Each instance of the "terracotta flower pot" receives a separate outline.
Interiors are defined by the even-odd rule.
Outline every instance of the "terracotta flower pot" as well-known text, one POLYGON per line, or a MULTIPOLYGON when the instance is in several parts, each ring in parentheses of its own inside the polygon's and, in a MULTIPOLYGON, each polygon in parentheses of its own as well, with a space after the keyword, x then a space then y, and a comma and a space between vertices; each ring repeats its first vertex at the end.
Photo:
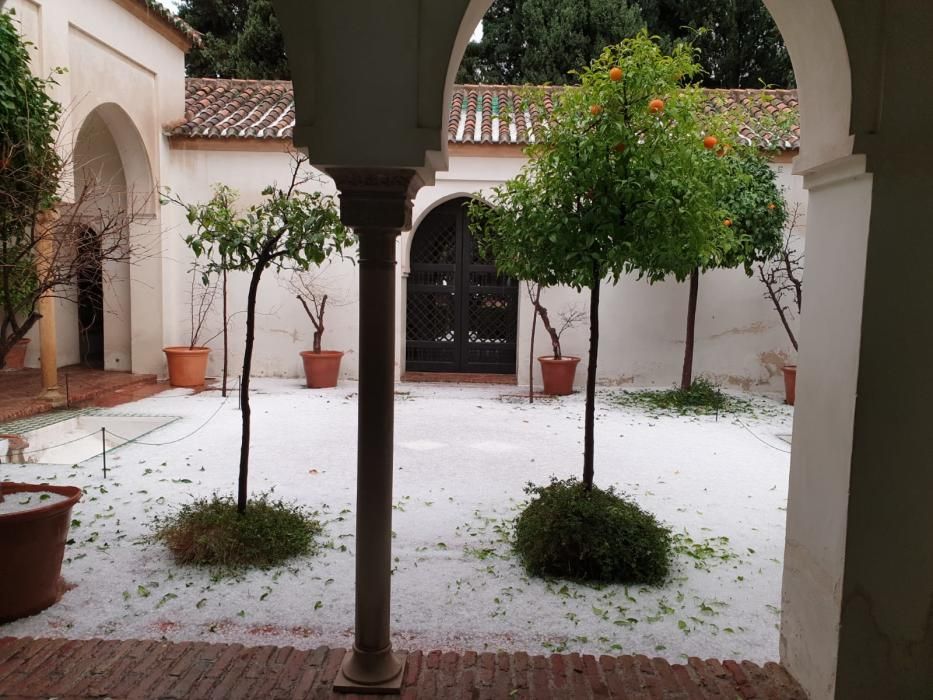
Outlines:
POLYGON ((26 354, 28 345, 30 342, 30 338, 22 338, 14 344, 12 348, 6 353, 4 364, 4 369, 9 370, 20 370, 24 368, 26 354))
POLYGON ((786 400, 786 404, 793 406, 795 402, 795 394, 797 365, 787 365, 782 368, 784 379, 786 400))
POLYGON ((327 388, 336 387, 339 373, 341 359, 344 353, 339 351, 322 351, 318 353, 303 350, 300 354, 303 362, 307 386, 311 388, 327 388))
POLYGON ((551 356, 538 357, 541 369, 545 395, 568 395, 572 393, 576 367, 580 361, 580 357, 564 356, 560 359, 555 359, 551 356))
POLYGON ((43 611, 58 601, 63 591, 60 574, 72 508, 82 496, 82 491, 75 487, 4 482, 0 484, 5 498, 16 498, 21 494, 31 492, 50 492, 65 496, 65 500, 28 510, 0 515, 0 559, 4 572, 0 579, 0 624, 43 611))
POLYGON ((208 359, 210 349, 206 347, 189 348, 185 346, 172 346, 163 348, 167 361, 170 386, 191 388, 204 385, 208 359))

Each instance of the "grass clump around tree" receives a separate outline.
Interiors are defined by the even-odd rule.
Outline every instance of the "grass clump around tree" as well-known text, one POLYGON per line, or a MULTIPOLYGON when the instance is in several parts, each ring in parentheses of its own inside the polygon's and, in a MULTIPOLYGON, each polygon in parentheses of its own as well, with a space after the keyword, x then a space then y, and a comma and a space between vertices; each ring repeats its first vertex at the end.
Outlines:
POLYGON ((654 516, 617 494, 612 487, 605 490, 594 487, 588 490, 575 477, 562 481, 552 479, 550 484, 542 486, 529 485, 525 490, 533 499, 516 519, 514 547, 531 575, 548 576, 593 582, 658 585, 666 581, 670 570, 672 554, 671 531, 660 524, 654 516))
POLYGON ((167 546, 178 564, 206 566, 221 572, 233 573, 252 568, 264 569, 276 566, 294 557, 311 554, 317 550, 316 538, 322 531, 322 526, 306 508, 270 498, 268 493, 251 499, 244 514, 238 513, 236 500, 231 497, 215 495, 210 498, 201 498, 182 506, 173 514, 155 519, 153 539, 167 546))
POLYGON ((611 394, 608 401, 617 406, 639 408, 650 412, 683 415, 710 415, 723 413, 734 414, 755 414, 755 408, 752 402, 722 392, 721 387, 708 379, 701 377, 694 380, 689 389, 685 390, 678 387, 665 390, 641 390, 633 391, 627 390, 611 394))

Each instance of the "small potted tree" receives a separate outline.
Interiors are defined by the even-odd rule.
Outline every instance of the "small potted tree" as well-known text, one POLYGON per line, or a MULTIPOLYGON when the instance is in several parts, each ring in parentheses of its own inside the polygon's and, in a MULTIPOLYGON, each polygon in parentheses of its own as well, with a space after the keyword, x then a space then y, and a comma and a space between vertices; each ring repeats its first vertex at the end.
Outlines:
POLYGON ((527 283, 528 295, 535 312, 536 318, 540 318, 551 342, 552 355, 537 357, 540 366, 543 384, 543 392, 548 395, 562 396, 572 393, 576 368, 580 361, 580 357, 563 355, 560 339, 565 331, 577 325, 586 318, 586 313, 580 309, 572 308, 560 314, 560 325, 556 328, 551 321, 548 310, 541 301, 542 285, 534 283, 527 283))
MULTIPOLYGON (((800 209, 799 204, 790 214, 786 236, 782 245, 776 253, 763 262, 758 264, 758 275, 766 290, 765 297, 772 303, 780 318, 789 340, 795 351, 798 351, 798 340, 790 325, 790 320, 795 317, 799 317, 802 306, 802 280, 804 264, 804 254, 798 250, 799 237, 795 233, 800 217, 800 209)), ((793 406, 795 402, 796 374, 797 364, 787 364, 782 368, 784 377, 786 404, 793 406)))
POLYGON ((336 303, 332 297, 326 290, 321 280, 321 271, 296 271, 289 280, 289 287, 303 307, 313 327, 312 350, 300 352, 306 377, 306 383, 309 388, 331 388, 337 386, 341 360, 344 353, 340 351, 322 349, 322 343, 325 330, 325 312, 330 301, 331 309, 336 303))
POLYGON ((191 388, 204 385, 210 349, 206 344, 211 339, 201 342, 207 319, 216 297, 218 286, 210 277, 207 272, 193 265, 190 271, 191 281, 189 288, 190 300, 189 326, 190 330, 190 342, 183 346, 169 346, 162 349, 166 356, 170 384, 174 387, 191 388))

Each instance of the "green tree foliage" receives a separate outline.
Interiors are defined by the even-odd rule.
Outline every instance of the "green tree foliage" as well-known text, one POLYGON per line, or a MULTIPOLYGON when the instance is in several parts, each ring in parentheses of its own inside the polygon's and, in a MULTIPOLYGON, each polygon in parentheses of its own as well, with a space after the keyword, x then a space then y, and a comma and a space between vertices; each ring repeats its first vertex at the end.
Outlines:
POLYGON ((762 0, 729 0, 725 2, 714 2, 710 0, 639 0, 643 15, 651 31, 672 41, 686 39, 691 40, 701 53, 701 62, 707 72, 702 81, 705 86, 721 88, 749 88, 760 87, 762 83, 784 87, 795 87, 794 75, 787 49, 778 29, 762 0), (707 30, 697 34, 701 28, 707 30))
MULTIPOLYGON (((493 191, 493 207, 471 206, 475 234, 494 255, 500 270, 512 276, 546 285, 562 284, 590 290, 590 345, 586 394, 583 487, 592 488, 595 387, 599 329, 599 294, 601 284, 607 277, 616 282, 623 273, 634 272, 655 281, 669 275, 669 262, 685 255, 689 258, 715 258, 723 241, 709 234, 723 223, 718 186, 724 179, 714 173, 724 162, 702 144, 706 129, 703 92, 688 83, 700 73, 691 48, 685 44, 676 45, 668 56, 644 31, 633 38, 608 48, 579 75, 581 87, 555 94, 555 107, 547 122, 536 130, 534 144, 526 150, 530 160, 519 175, 493 191)), ((530 90, 527 99, 543 110, 541 91, 530 90)))
POLYGON ((252 79, 291 79, 279 23, 270 0, 183 0, 178 9, 179 16, 204 35, 203 45, 192 49, 187 56, 187 71, 189 76, 252 79))
MULTIPOLYGON (((686 38, 700 49, 705 73, 699 80, 706 87, 759 87, 762 83, 791 87, 796 83, 785 44, 762 0, 731 0, 717 3, 710 0, 496 0, 483 18, 483 40, 468 45, 456 80, 492 84, 565 84, 575 81, 568 71, 597 57, 604 46, 616 43, 647 26, 650 33, 660 36, 666 47, 686 38)), ((202 47, 193 49, 186 58, 190 76, 254 79, 290 79, 284 44, 270 0, 182 0, 178 15, 206 36, 202 47)))
POLYGON ((572 68, 587 64, 601 52, 604 47, 632 36, 645 26, 636 3, 623 0, 496 0, 484 16, 482 41, 469 44, 457 76, 458 82, 512 84, 566 84, 571 77, 568 73, 572 68))
POLYGON ((483 40, 468 45, 458 76, 460 82, 521 84, 549 82, 556 85, 575 81, 567 72, 597 57, 604 46, 632 35, 645 25, 651 34, 660 36, 667 47, 679 40, 690 40, 700 51, 702 64, 706 72, 699 80, 706 87, 758 87, 763 83, 790 87, 795 84, 787 49, 762 0, 730 0, 724 3, 704 0, 519 0, 496 0, 483 18, 483 40), (697 34, 701 27, 708 31, 697 34))
POLYGON ((55 203, 64 164, 55 147, 56 134, 61 110, 60 105, 47 94, 54 79, 34 77, 30 70, 30 44, 21 39, 12 13, 0 12, 0 144, 0 368, 9 349, 29 332, 40 317, 35 308, 39 298, 46 290, 48 280, 39 280, 34 265, 37 237, 35 216, 55 203))
POLYGON ((165 199, 185 207, 188 221, 197 229, 186 238, 186 242, 198 258, 204 258, 205 275, 237 270, 250 273, 246 312, 246 335, 241 381, 242 428, 237 505, 240 514, 246 512, 251 412, 249 398, 251 364, 254 344, 257 295, 262 275, 266 270, 307 270, 322 263, 332 255, 339 254, 355 242, 355 235, 341 223, 336 199, 319 191, 305 191, 299 188, 313 179, 303 171, 308 158, 296 155, 289 185, 285 189, 272 185, 263 190, 264 200, 240 213, 236 209, 237 192, 223 185, 218 185, 211 200, 205 204, 186 204, 169 193, 165 199))

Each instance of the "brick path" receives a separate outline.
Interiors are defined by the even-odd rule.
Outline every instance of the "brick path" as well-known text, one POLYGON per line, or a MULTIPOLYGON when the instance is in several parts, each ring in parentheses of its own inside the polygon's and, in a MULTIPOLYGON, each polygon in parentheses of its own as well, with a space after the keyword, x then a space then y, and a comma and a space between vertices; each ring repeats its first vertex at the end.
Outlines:
MULTIPOLYGON (((354 698, 358 696, 334 694, 330 687, 346 651, 324 647, 303 651, 289 647, 228 645, 224 644, 12 638, 0 638, 0 698, 58 698, 62 700, 93 698, 213 699, 354 698)), ((500 700, 566 698, 618 698, 632 700, 807 700, 805 695, 781 667, 773 663, 760 667, 752 663, 693 659, 682 665, 642 656, 598 657, 577 654, 532 656, 522 653, 429 652, 410 653, 402 690, 402 700, 460 698, 500 700)))
MULTIPOLYGON (((157 384, 155 375, 133 374, 125 372, 107 372, 79 366, 70 366, 59 369, 59 382, 63 394, 67 383, 71 407, 112 406, 148 396, 168 388, 168 384, 157 384)), ((0 371, 0 423, 6 422, 43 413, 52 409, 50 402, 36 399, 42 388, 40 371, 35 368, 13 371, 0 371)))

